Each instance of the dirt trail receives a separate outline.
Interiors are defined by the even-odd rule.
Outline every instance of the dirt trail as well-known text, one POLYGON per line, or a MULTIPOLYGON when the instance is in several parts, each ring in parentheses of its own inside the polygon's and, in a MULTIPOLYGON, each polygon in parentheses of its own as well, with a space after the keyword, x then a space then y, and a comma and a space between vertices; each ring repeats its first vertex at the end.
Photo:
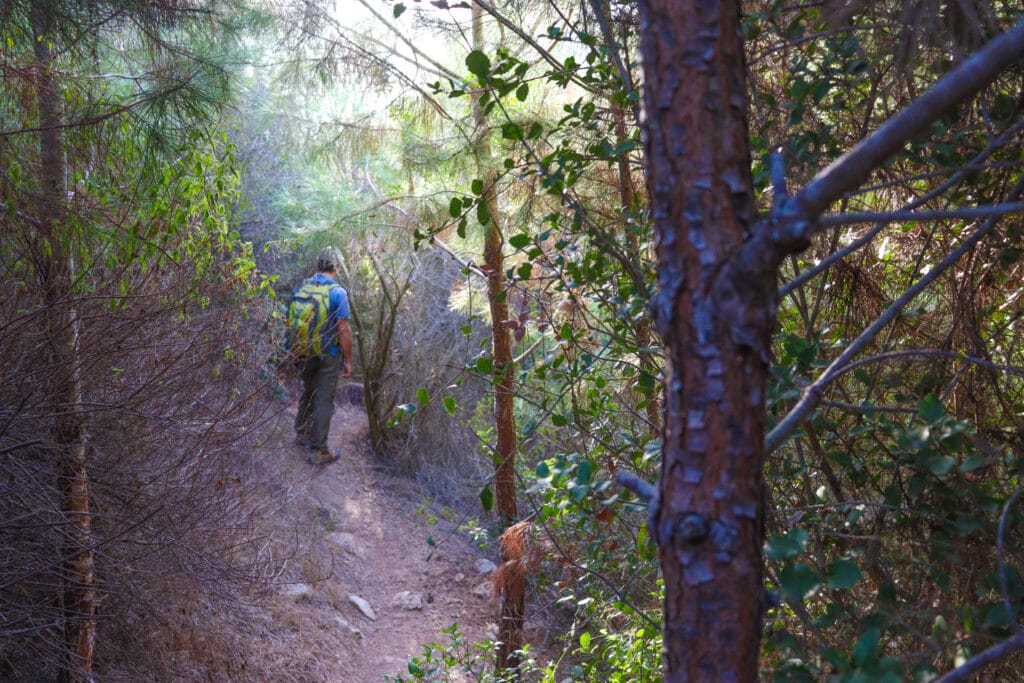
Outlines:
POLYGON ((273 469, 271 499, 281 513, 274 516, 275 552, 291 554, 272 594, 264 604, 261 652, 286 666, 294 680, 357 683, 380 681, 384 675, 408 674, 407 661, 428 642, 447 642, 442 629, 457 621, 470 644, 483 639, 493 618, 490 599, 472 593, 486 579, 477 572, 476 561, 485 556, 460 533, 450 533, 455 525, 426 511, 414 485, 374 467, 366 437, 366 417, 359 406, 339 406, 332 425, 331 448, 341 448, 341 460, 326 466, 307 465, 302 449, 292 444, 290 430, 283 428, 270 447, 281 456, 266 466, 273 469), (365 599, 376 618, 365 615, 349 596, 365 599), (439 542, 431 556, 428 535, 439 542), (403 591, 410 606, 395 603, 403 591), (418 597, 421 607, 412 609, 418 597))

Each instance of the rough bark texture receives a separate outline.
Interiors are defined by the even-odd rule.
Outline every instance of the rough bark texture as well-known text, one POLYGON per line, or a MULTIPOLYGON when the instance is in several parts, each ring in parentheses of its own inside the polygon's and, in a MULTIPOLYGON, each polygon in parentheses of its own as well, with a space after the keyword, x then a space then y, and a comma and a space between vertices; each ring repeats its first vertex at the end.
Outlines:
POLYGON ((755 221, 746 118, 745 69, 738 2, 699 0, 646 0, 641 5, 649 189, 658 244, 659 288, 655 306, 658 329, 666 345, 669 362, 660 504, 655 521, 665 582, 665 681, 757 681, 763 586, 762 577, 764 393, 774 312, 774 262, 736 258, 755 221))
POLYGON ((69 297, 73 263, 61 232, 66 198, 66 160, 61 133, 63 99, 56 79, 51 44, 55 38, 54 21, 56 14, 53 0, 37 0, 32 7, 31 18, 35 41, 36 96, 39 118, 39 143, 40 147, 39 246, 46 248, 37 255, 37 271, 44 290, 44 302, 47 311, 53 373, 53 443, 58 453, 64 493, 63 510, 66 520, 63 604, 66 660, 60 679, 77 683, 91 681, 95 646, 95 624, 96 602, 87 451, 78 342, 78 317, 69 297))
MULTIPOLYGON (((495 446, 493 455, 495 466, 494 486, 496 511, 503 526, 509 526, 517 520, 518 514, 514 464, 517 441, 513 409, 514 391, 510 328, 503 323, 509 318, 503 259, 503 236, 500 227, 495 183, 496 177, 492 167, 485 113, 477 93, 473 98, 473 116, 478 139, 476 151, 478 167, 484 188, 480 201, 486 203, 489 219, 485 227, 484 246, 485 269, 488 280, 488 296, 491 318, 493 367, 496 374, 494 389, 495 446)), ((520 662, 515 654, 523 646, 524 601, 523 576, 515 572, 510 578, 512 585, 503 586, 499 622, 497 668, 501 670, 515 670, 520 662)), ((483 50, 483 9, 475 3, 472 9, 474 49, 483 50)), ((517 558, 502 557, 506 561, 517 558)))

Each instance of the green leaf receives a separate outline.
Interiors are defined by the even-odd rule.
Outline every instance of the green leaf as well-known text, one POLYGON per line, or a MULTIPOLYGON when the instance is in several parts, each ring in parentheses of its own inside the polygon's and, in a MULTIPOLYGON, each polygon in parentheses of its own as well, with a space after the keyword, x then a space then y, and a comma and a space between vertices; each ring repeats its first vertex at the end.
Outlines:
POLYGON ((449 209, 449 213, 452 218, 458 218, 461 213, 462 203, 460 198, 456 197, 451 199, 449 209))
POLYGON ((530 127, 529 131, 527 132, 526 137, 529 140, 533 140, 539 137, 543 131, 543 127, 539 122, 534 122, 530 127))
POLYGON ((856 663, 859 667, 863 667, 868 664, 872 663, 878 659, 878 653, 880 638, 879 629, 873 628, 865 632, 855 645, 853 652, 853 656, 856 663))
POLYGON ((502 136, 504 139, 515 140, 522 140, 524 136, 524 129, 518 124, 509 122, 502 125, 502 136))
POLYGON ((520 249, 526 246, 530 243, 530 238, 527 234, 521 233, 511 236, 509 239, 509 244, 516 249, 520 249))
POLYGON ((521 280, 527 280, 531 277, 532 271, 532 263, 527 262, 520 265, 516 271, 517 277, 521 280))
POLYGON ((529 85, 526 83, 524 83, 518 87, 516 91, 516 98, 520 101, 525 101, 528 95, 529 91, 529 85))
POLYGON ((479 497, 482 507, 489 512, 493 509, 494 503, 494 496, 493 492, 489 486, 485 486, 480 493, 479 497))
POLYGON ((580 484, 584 484, 588 483, 591 477, 593 469, 592 463, 588 460, 584 460, 579 463, 577 470, 577 482, 580 484))
POLYGON ((477 204, 477 218, 479 223, 485 226, 490 223, 491 218, 486 201, 481 200, 477 204))
POLYGON ((780 573, 780 583, 783 590, 792 598, 801 600, 812 592, 821 583, 816 574, 809 566, 801 561, 793 565, 785 567, 780 573))
POLYGON ((853 587, 862 576, 862 571, 855 563, 849 560, 837 560, 829 565, 827 572, 827 582, 829 587, 833 589, 848 589, 853 587))
POLYGON ((923 420, 929 424, 934 424, 942 419, 945 415, 945 411, 941 402, 934 395, 928 394, 921 402, 919 406, 919 413, 923 420))
POLYGON ((476 370, 483 374, 491 374, 493 367, 493 359, 489 357, 481 357, 476 360, 476 370))
POLYGON ((554 426, 558 427, 565 426, 568 422, 567 418, 563 415, 559 414, 553 414, 551 418, 554 426))
POLYGON ((429 395, 427 389, 422 387, 417 390, 416 395, 417 399, 420 404, 426 406, 429 402, 429 395))
POLYGON ((656 379, 654 375, 645 371, 641 371, 638 376, 637 381, 634 386, 635 390, 640 393, 647 394, 653 393, 655 389, 656 379))
POLYGON ((959 471, 963 473, 971 472, 985 465, 985 457, 976 453, 967 457, 964 461, 958 468, 959 471))
POLYGON ((465 58, 466 65, 470 72, 477 76, 481 79, 485 79, 490 71, 491 65, 489 58, 482 51, 474 50, 465 58))
POLYGON ((944 476, 952 470, 956 463, 953 457, 946 455, 934 455, 928 458, 927 467, 932 474, 938 477, 944 476))
POLYGON ((472 181, 471 188, 473 194, 478 196, 482 194, 484 189, 484 183, 483 179, 476 178, 472 181))
POLYGON ((454 415, 456 411, 457 406, 454 397, 449 396, 445 396, 442 400, 443 407, 450 415, 454 415))
POLYGON ((583 632, 580 637, 580 645, 583 650, 588 650, 591 642, 591 636, 589 632, 583 632))
POLYGON ((784 534, 773 534, 767 541, 765 555, 768 559, 776 561, 785 561, 797 557, 804 549, 808 540, 808 533, 805 529, 797 527, 784 534))
POLYGON ((398 2, 393 8, 393 17, 396 19, 400 17, 407 9, 404 4, 398 2))

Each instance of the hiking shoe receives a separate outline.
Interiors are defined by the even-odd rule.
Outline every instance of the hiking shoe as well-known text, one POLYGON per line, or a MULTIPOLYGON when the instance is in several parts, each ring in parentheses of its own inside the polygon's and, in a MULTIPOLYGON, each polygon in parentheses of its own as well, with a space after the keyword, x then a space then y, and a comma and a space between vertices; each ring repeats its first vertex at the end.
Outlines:
POLYGON ((297 435, 294 440, 294 445, 305 448, 309 448, 311 444, 310 443, 309 439, 297 435))
POLYGON ((324 465, 332 463, 340 459, 341 455, 340 449, 336 449, 332 452, 327 450, 317 449, 312 449, 307 457, 307 461, 311 464, 316 465, 324 465))

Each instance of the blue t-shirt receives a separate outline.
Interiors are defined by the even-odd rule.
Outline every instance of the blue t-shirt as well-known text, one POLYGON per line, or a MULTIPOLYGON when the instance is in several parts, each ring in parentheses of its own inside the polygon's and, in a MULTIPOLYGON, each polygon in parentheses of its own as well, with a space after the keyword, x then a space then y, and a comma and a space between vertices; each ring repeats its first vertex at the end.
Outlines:
POLYGON ((350 318, 350 311, 347 292, 330 277, 322 273, 316 273, 312 279, 316 285, 336 285, 329 291, 329 317, 327 323, 327 329, 331 331, 327 336, 331 341, 325 351, 329 356, 336 356, 340 352, 340 348, 337 333, 337 320, 350 318))

